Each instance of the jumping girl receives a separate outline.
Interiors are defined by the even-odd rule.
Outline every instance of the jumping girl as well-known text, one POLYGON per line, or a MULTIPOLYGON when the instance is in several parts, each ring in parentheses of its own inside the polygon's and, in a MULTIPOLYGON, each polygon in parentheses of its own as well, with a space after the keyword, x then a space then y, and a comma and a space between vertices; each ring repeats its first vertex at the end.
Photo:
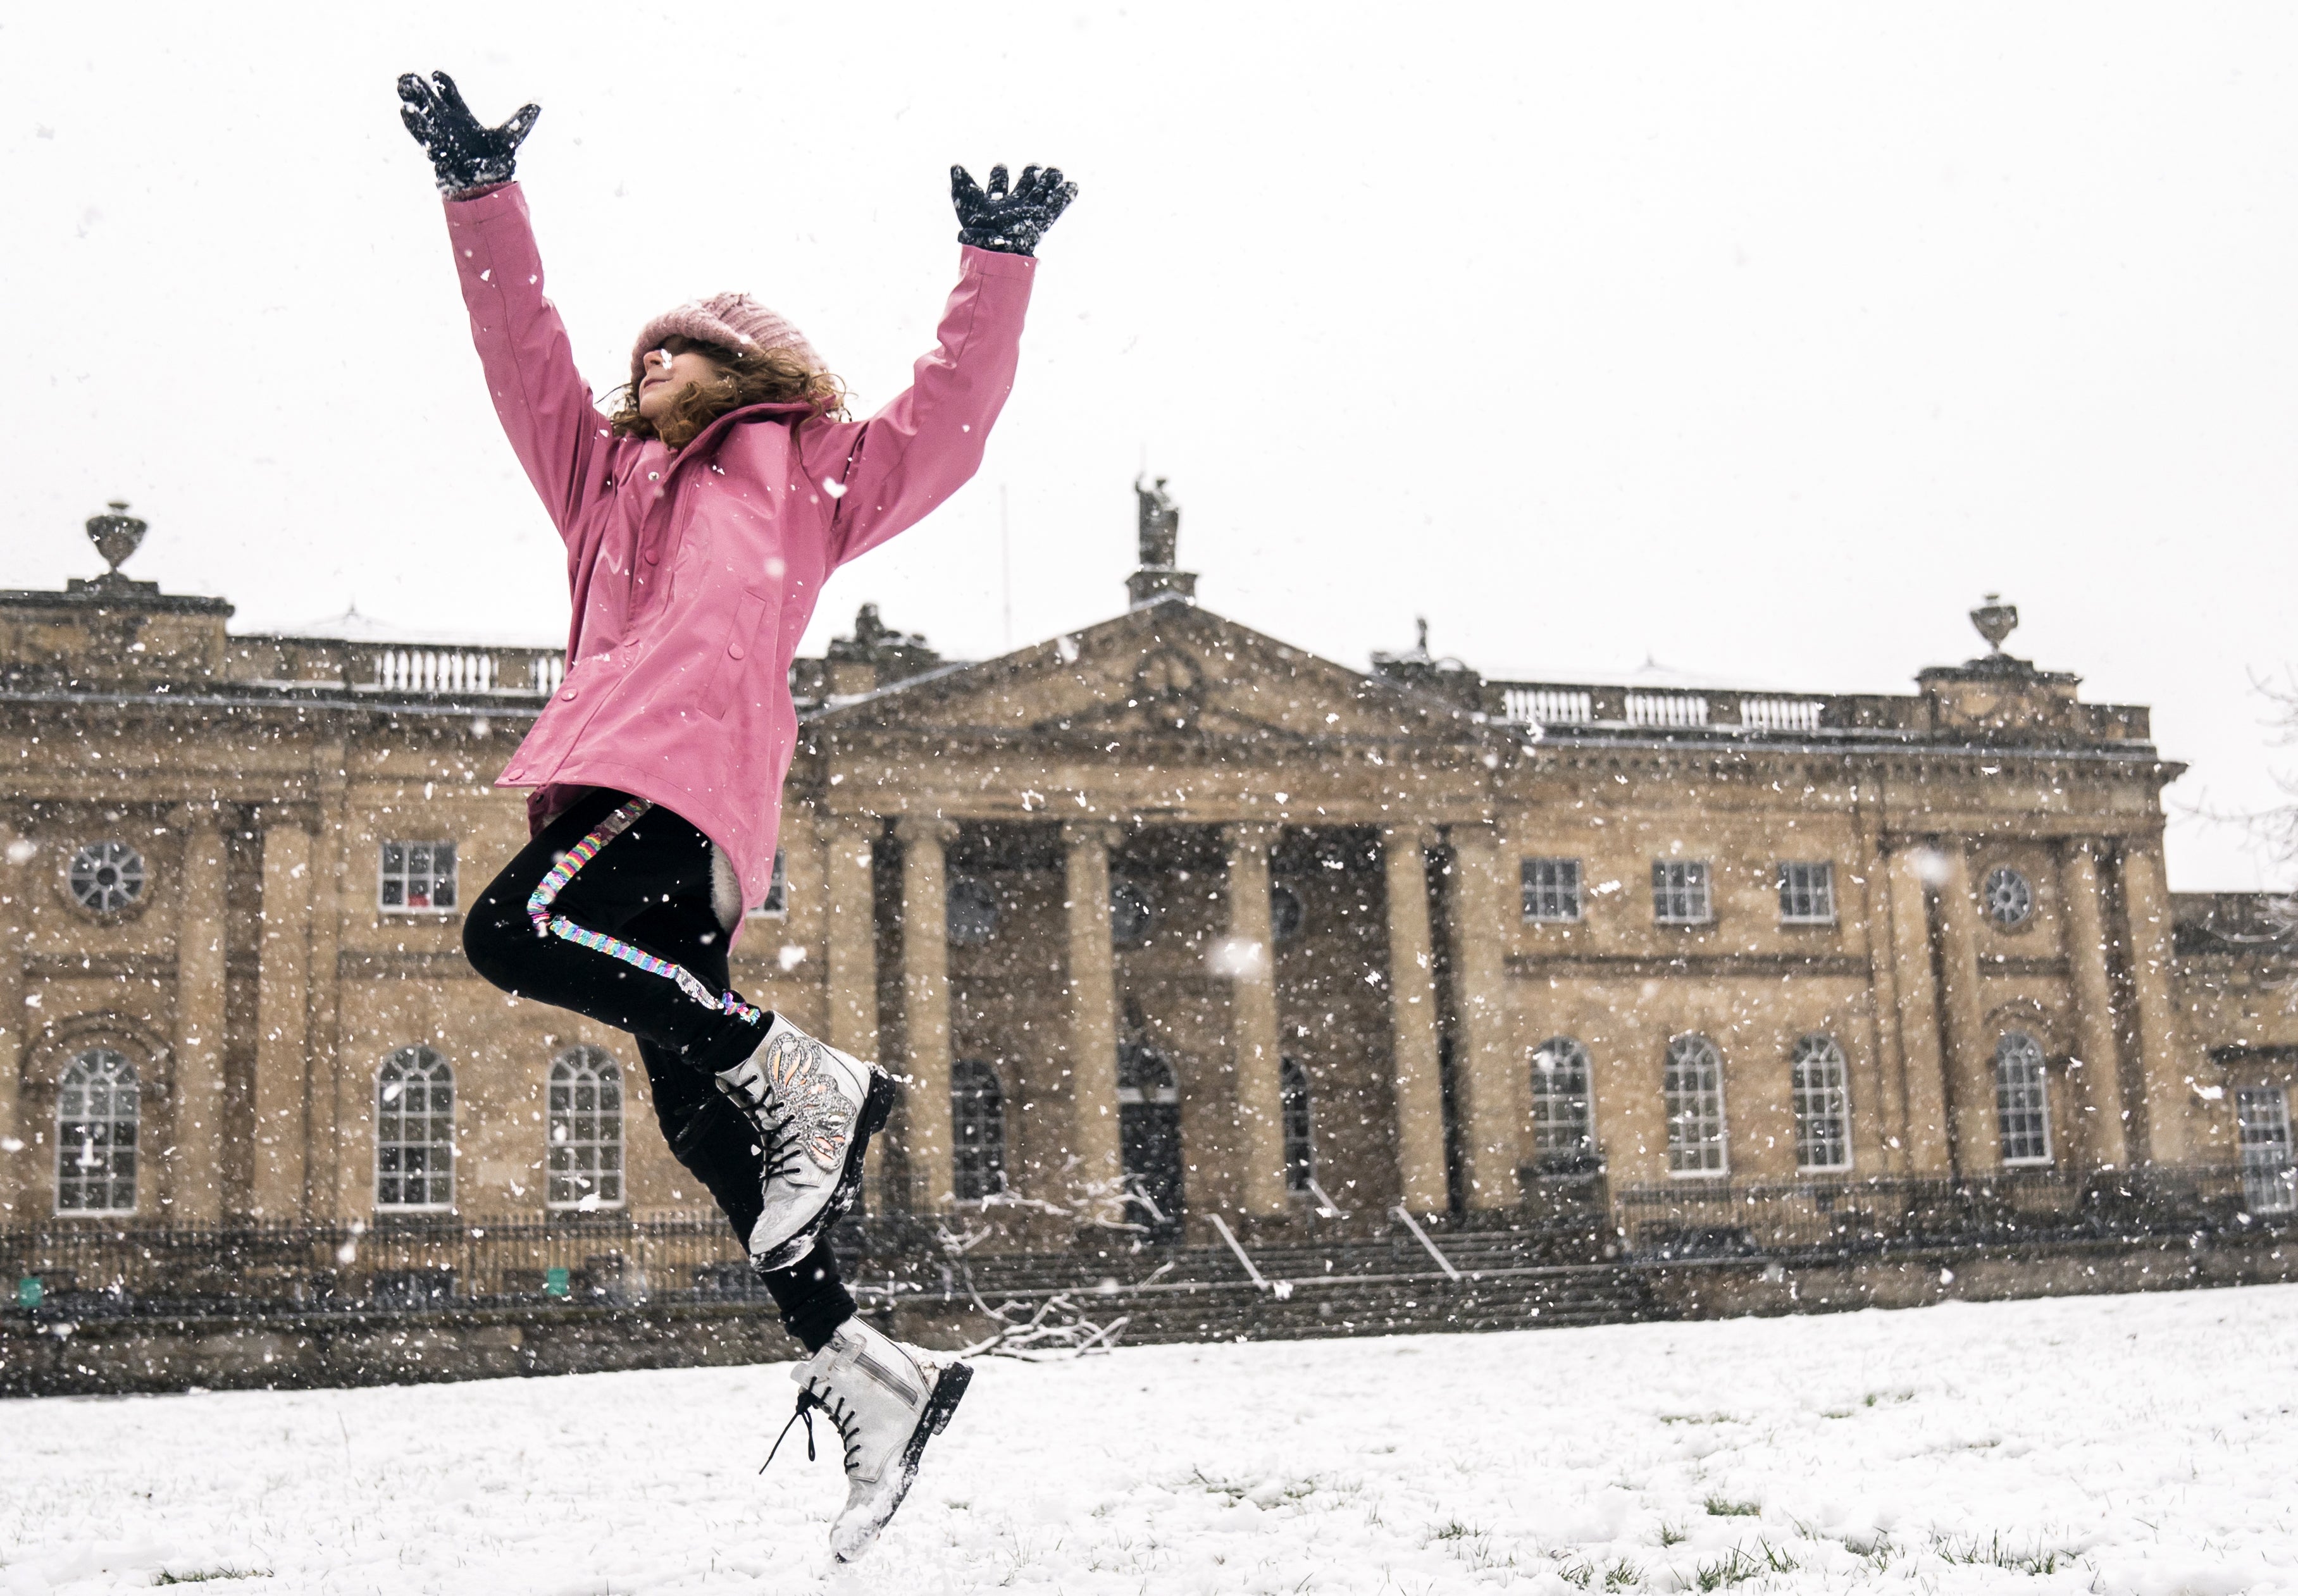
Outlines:
POLYGON ((792 324, 740 293, 685 304, 649 321, 632 346, 629 388, 612 415, 594 405, 550 302, 513 165, 540 109, 530 103, 497 128, 479 124, 445 73, 399 79, 403 120, 434 162, 475 341, 500 422, 566 546, 574 608, 566 676, 497 784, 528 789, 532 839, 467 913, 463 945, 477 972, 507 991, 572 1010, 634 1035, 668 1145, 724 1211, 807 1358, 797 1369, 798 1416, 822 1410, 840 1432, 850 1492, 831 1536, 839 1560, 864 1551, 901 1503, 926 1444, 956 1406, 971 1371, 889 1339, 858 1319, 824 1238, 856 1195, 869 1139, 886 1121, 896 1091, 887 1075, 745 1001, 729 984, 728 947, 745 909, 766 896, 797 724, 787 680, 794 651, 831 572, 921 519, 973 475, 1013 378, 1037 240, 1076 194, 1057 170, 1028 168, 1009 193, 1003 166, 984 188, 953 167, 962 266, 932 351, 917 363, 913 386, 865 422, 847 419, 839 382, 792 324))

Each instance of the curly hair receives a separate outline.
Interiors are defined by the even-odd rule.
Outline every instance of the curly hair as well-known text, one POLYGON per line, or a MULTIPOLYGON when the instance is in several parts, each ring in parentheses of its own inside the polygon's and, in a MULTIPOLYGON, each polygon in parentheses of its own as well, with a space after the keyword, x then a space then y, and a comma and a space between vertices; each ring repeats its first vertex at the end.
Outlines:
POLYGON ((693 440, 716 418, 740 407, 765 402, 808 403, 816 416, 843 420, 847 395, 842 383, 834 374, 808 367, 791 351, 781 349, 737 351, 673 335, 661 346, 674 355, 691 351, 704 354, 718 370, 715 380, 687 383, 670 396, 668 411, 657 422, 641 416, 634 385, 616 391, 622 396, 621 407, 611 416, 610 426, 616 435, 658 438, 674 452, 693 440))

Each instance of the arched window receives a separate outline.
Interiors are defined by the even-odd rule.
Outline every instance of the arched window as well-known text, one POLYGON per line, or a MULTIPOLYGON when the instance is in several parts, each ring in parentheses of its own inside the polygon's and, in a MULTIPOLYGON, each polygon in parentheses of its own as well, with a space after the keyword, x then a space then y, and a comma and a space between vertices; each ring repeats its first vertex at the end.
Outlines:
POLYGON ((953 1194, 959 1201, 981 1201, 1005 1189, 1005 1138, 1002 1088, 995 1071, 986 1063, 963 1059, 951 1068, 951 1104, 953 1136, 953 1194))
POLYGON ((1314 1171, 1314 1139, 1313 1108, 1310 1081, 1305 1069, 1293 1057, 1283 1057, 1280 1063, 1280 1096, 1283 1147, 1286 1187, 1289 1193, 1309 1196, 1314 1171))
POLYGON ((2000 1038, 1994 1059, 2001 1162, 2006 1165, 2042 1165, 2053 1162, 2044 1052, 2037 1039, 2023 1031, 2008 1031, 2000 1038))
POLYGON ((137 1077, 130 1060, 117 1051, 98 1046, 79 1054, 62 1070, 56 1105, 57 1187, 57 1213, 129 1213, 136 1205, 136 1150, 140 1103, 137 1077))
POLYGON ((1851 1165, 1847 1063, 1840 1047, 1831 1037, 1814 1034, 1800 1038, 1791 1056, 1791 1096, 1795 1118, 1798 1165, 1804 1171, 1847 1170, 1851 1165))
POLYGON ((547 1088, 546 1203, 552 1208, 587 1211, 621 1206, 624 1201, 623 1082, 618 1064, 604 1049, 583 1045, 563 1053, 550 1066, 547 1088))
POLYGON ((1590 1054, 1581 1043, 1567 1035, 1547 1039, 1532 1055, 1530 1075, 1534 1162, 1539 1168, 1558 1170, 1576 1168, 1591 1161, 1593 1154, 1590 1054))
POLYGON ((426 1046, 409 1046, 394 1052, 384 1062, 377 1074, 376 1128, 376 1204, 382 1209, 446 1210, 453 1206, 453 1141, 454 1089, 451 1070, 443 1056, 426 1046))
POLYGON ((1721 1054, 1706 1037, 1690 1033, 1674 1038, 1668 1045, 1663 1079, 1663 1096, 1667 1129, 1670 1173, 1694 1177, 1727 1173, 1726 1140, 1721 1054))

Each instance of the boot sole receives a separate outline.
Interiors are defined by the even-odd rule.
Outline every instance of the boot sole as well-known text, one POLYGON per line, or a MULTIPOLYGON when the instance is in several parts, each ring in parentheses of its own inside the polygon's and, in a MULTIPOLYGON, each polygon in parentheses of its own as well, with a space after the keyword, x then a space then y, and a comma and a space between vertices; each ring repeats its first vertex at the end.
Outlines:
POLYGON ((862 1186, 864 1162, 869 1143, 886 1125, 897 1090, 889 1074, 872 1068, 871 1082, 852 1137, 839 1180, 822 1209, 805 1227, 766 1255, 752 1254, 753 1269, 763 1272, 790 1267, 807 1255, 819 1237, 848 1211, 862 1186))
POLYGON ((968 1364, 953 1363, 944 1368, 900 1458, 893 1492, 866 1537, 859 1544, 834 1554, 838 1563, 855 1562, 867 1551, 897 1511, 914 1482, 925 1447, 933 1435, 943 1431, 970 1384, 973 1371, 968 1364))

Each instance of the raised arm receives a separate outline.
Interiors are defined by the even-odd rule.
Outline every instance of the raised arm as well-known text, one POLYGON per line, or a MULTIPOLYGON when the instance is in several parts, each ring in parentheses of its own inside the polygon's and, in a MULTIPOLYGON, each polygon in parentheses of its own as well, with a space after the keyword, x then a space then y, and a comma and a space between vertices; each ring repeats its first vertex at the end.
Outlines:
POLYGON ((540 112, 530 103, 497 128, 484 128, 467 108, 451 79, 442 71, 428 83, 411 74, 399 80, 403 121, 433 160, 474 340, 498 415, 517 455, 563 536, 604 472, 608 424, 576 368, 563 323, 544 294, 542 269, 522 193, 513 178, 516 152, 540 112))
POLYGON ((961 223, 961 276, 942 316, 935 349, 916 362, 912 386, 865 422, 808 429, 805 439, 808 473, 839 496, 832 524, 832 558, 837 564, 851 559, 917 522, 973 475, 980 466, 988 435, 1011 390, 1018 362, 1018 346, 1034 274, 1036 244, 1077 193, 1056 169, 1028 168, 1010 194, 1004 168, 995 168, 986 192, 960 167, 952 169, 953 198, 961 223))

